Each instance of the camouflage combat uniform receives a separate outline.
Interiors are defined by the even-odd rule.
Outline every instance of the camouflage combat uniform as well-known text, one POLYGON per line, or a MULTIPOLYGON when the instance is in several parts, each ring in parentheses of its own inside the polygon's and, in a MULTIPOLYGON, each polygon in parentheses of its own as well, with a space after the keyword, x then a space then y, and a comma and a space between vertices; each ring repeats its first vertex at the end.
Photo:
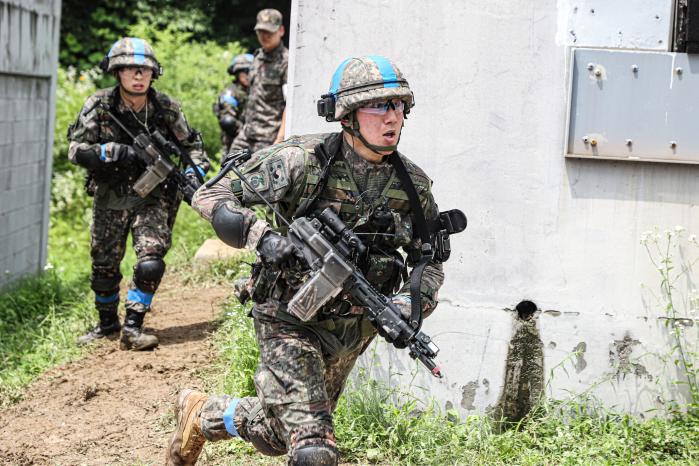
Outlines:
POLYGON ((224 154, 227 153, 230 146, 236 136, 244 126, 245 119, 244 114, 248 97, 248 89, 238 82, 234 82, 228 86, 220 93, 216 105, 215 103, 213 109, 218 120, 227 115, 231 116, 235 122, 235 129, 230 134, 225 131, 221 131, 221 139, 224 150, 224 154))
POLYGON ((287 83, 288 50, 283 43, 271 52, 266 52, 261 48, 255 52, 253 63, 250 73, 250 86, 248 99, 244 115, 245 124, 234 140, 230 150, 234 151, 246 148, 253 152, 273 144, 280 129, 283 112, 285 108, 285 99, 282 88, 287 83))
MULTIPOLYGON (((148 276, 140 281, 137 274, 140 263, 151 260, 161 261, 171 247, 171 234, 181 197, 172 183, 164 182, 143 199, 131 188, 145 168, 137 162, 128 166, 106 163, 90 172, 86 187, 93 197, 93 219, 91 227, 92 288, 95 293, 97 311, 108 312, 116 311, 119 301, 120 263, 124 256, 128 232, 132 233, 137 262, 134 267, 134 278, 129 285, 126 309, 140 313, 147 311, 160 281, 159 277, 148 276)), ((80 151, 93 151, 104 160, 111 156, 112 143, 132 145, 132 140, 109 116, 101 106, 95 106, 98 99, 124 122, 133 134, 156 129, 169 140, 175 140, 202 171, 208 170, 209 164, 199 136, 189 126, 178 104, 166 95, 151 88, 148 92, 148 102, 141 111, 132 113, 121 100, 118 87, 98 91, 88 98, 76 121, 69 130, 69 157, 72 163, 78 163, 76 154, 80 151)))
MULTIPOLYGON (((260 356, 255 382, 257 397, 239 399, 228 396, 211 396, 203 404, 200 415, 202 434, 211 441, 239 436, 267 455, 280 455, 320 439, 334 448, 333 413, 348 376, 358 357, 376 335, 376 331, 365 318, 363 309, 352 302, 351 297, 341 295, 324 306, 317 316, 305 323, 285 312, 287 303, 297 288, 289 285, 264 283, 264 267, 254 289, 269 289, 262 298, 257 297, 252 312, 260 356)), ((399 248, 406 252, 409 266, 414 266, 420 256, 420 241, 414 231, 410 204, 406 193, 390 163, 371 164, 354 152, 344 140, 341 133, 295 137, 257 153, 241 167, 253 185, 289 217, 317 184, 321 166, 315 154, 322 143, 328 154, 338 153, 327 184, 318 197, 312 211, 318 212, 329 206, 357 233, 361 233, 370 251, 365 276, 382 294, 410 296, 409 284, 399 265, 402 261, 399 248)), ((235 176, 229 173, 222 181, 208 189, 202 187, 195 195, 193 206, 205 218, 211 220, 212 212, 222 203, 244 215, 247 246, 253 249, 270 226, 258 219, 250 208, 263 202, 235 176)), ((420 168, 401 155, 417 191, 428 222, 436 219, 439 211, 431 193, 431 182, 420 168)), ((437 303, 437 292, 443 281, 442 265, 430 261, 424 271, 421 287, 424 316, 431 313, 437 303)))

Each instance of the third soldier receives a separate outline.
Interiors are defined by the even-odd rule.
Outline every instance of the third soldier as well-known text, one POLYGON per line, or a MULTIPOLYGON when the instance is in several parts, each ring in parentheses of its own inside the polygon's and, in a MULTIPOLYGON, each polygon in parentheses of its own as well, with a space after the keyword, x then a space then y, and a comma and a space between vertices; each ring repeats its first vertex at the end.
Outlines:
POLYGON ((261 46, 255 53, 250 74, 250 90, 245 112, 245 124, 234 140, 230 150, 248 149, 253 152, 283 140, 285 128, 285 91, 287 79, 288 55, 288 50, 282 42, 285 31, 282 21, 282 15, 277 9, 264 9, 258 13, 255 31, 261 46))
POLYGON ((229 74, 235 77, 235 80, 222 91, 213 107, 213 110, 217 117, 222 131, 221 136, 224 153, 224 158, 230 147, 232 142, 243 127, 244 121, 244 113, 248 95, 250 79, 249 72, 253 59, 253 54, 239 54, 234 57, 227 70, 229 74))

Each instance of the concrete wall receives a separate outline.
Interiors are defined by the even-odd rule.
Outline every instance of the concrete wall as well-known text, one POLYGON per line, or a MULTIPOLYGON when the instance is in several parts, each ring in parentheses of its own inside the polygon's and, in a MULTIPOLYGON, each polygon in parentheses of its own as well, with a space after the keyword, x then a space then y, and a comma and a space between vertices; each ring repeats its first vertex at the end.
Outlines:
POLYGON ((461 208, 470 220, 466 232, 451 239, 454 253, 445 268, 447 277, 437 312, 423 326, 441 348, 439 359, 447 377, 436 381, 401 352, 378 344, 381 377, 398 371, 403 382, 427 388, 443 405, 469 413, 493 409, 518 410, 507 405, 541 390, 556 397, 589 389, 609 404, 638 413, 656 406, 657 395, 682 397, 666 386, 661 368, 650 354, 667 352, 669 342, 662 310, 643 299, 640 283, 656 288, 660 279, 639 242, 640 233, 655 226, 682 226, 699 231, 697 166, 564 159, 570 47, 579 45, 609 48, 668 50, 672 20, 672 0, 599 1, 469 0, 381 0, 323 1, 295 0, 292 10, 290 89, 287 135, 337 130, 338 124, 328 124, 315 115, 315 100, 326 91, 336 66, 346 57, 378 53, 392 58, 406 74, 417 100, 403 131, 401 150, 422 166, 434 181, 434 194, 442 209, 461 208), (539 307, 532 320, 519 318, 514 306, 524 300, 531 300, 539 307))
POLYGON ((46 261, 54 114, 55 78, 57 63, 61 1, 57 0, 0 0, 0 287, 23 274, 38 272, 46 261))

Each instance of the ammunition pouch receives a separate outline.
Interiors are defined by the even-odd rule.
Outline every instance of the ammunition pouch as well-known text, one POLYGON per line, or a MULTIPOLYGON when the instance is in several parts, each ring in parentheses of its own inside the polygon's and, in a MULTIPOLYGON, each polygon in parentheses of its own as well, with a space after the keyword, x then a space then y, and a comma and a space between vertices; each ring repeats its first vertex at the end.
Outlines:
POLYGON ((440 213, 438 219, 433 227, 434 232, 433 241, 433 246, 434 250, 433 261, 440 263, 447 261, 450 257, 451 249, 449 235, 463 231, 467 225, 467 219, 463 212, 457 209, 454 209, 440 213))

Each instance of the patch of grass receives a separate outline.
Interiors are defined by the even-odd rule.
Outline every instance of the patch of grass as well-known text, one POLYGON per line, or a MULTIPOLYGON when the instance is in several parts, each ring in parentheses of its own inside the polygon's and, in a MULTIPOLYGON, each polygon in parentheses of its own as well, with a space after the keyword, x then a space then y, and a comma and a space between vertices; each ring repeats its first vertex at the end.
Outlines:
POLYGON ((58 364, 68 361, 82 354, 82 350, 74 345, 75 337, 86 327, 90 304, 85 299, 85 288, 74 282, 66 281, 56 270, 50 270, 39 276, 22 280, 0 294, 0 407, 20 400, 23 387, 47 369, 58 364))
POLYGON ((554 401, 544 402, 524 420, 501 433, 501 425, 488 416, 470 416, 462 421, 454 410, 443 414, 426 392, 424 401, 371 379, 360 372, 341 399, 335 417, 336 434, 344 459, 364 464, 369 463, 412 465, 508 464, 696 464, 699 459, 699 419, 685 415, 664 419, 659 418, 643 421, 629 415, 612 413, 578 401, 558 402, 554 401), (396 404, 395 399, 403 399, 402 403, 396 404))
POLYGON ((248 317, 250 306, 242 306, 235 297, 231 297, 223 306, 223 313, 219 321, 218 327, 212 338, 212 342, 218 353, 218 357, 211 366, 211 370, 215 377, 209 377, 207 391, 214 393, 223 393, 238 397, 255 396, 255 389, 253 378, 257 366, 259 355, 259 349, 256 342, 252 319, 248 317))

